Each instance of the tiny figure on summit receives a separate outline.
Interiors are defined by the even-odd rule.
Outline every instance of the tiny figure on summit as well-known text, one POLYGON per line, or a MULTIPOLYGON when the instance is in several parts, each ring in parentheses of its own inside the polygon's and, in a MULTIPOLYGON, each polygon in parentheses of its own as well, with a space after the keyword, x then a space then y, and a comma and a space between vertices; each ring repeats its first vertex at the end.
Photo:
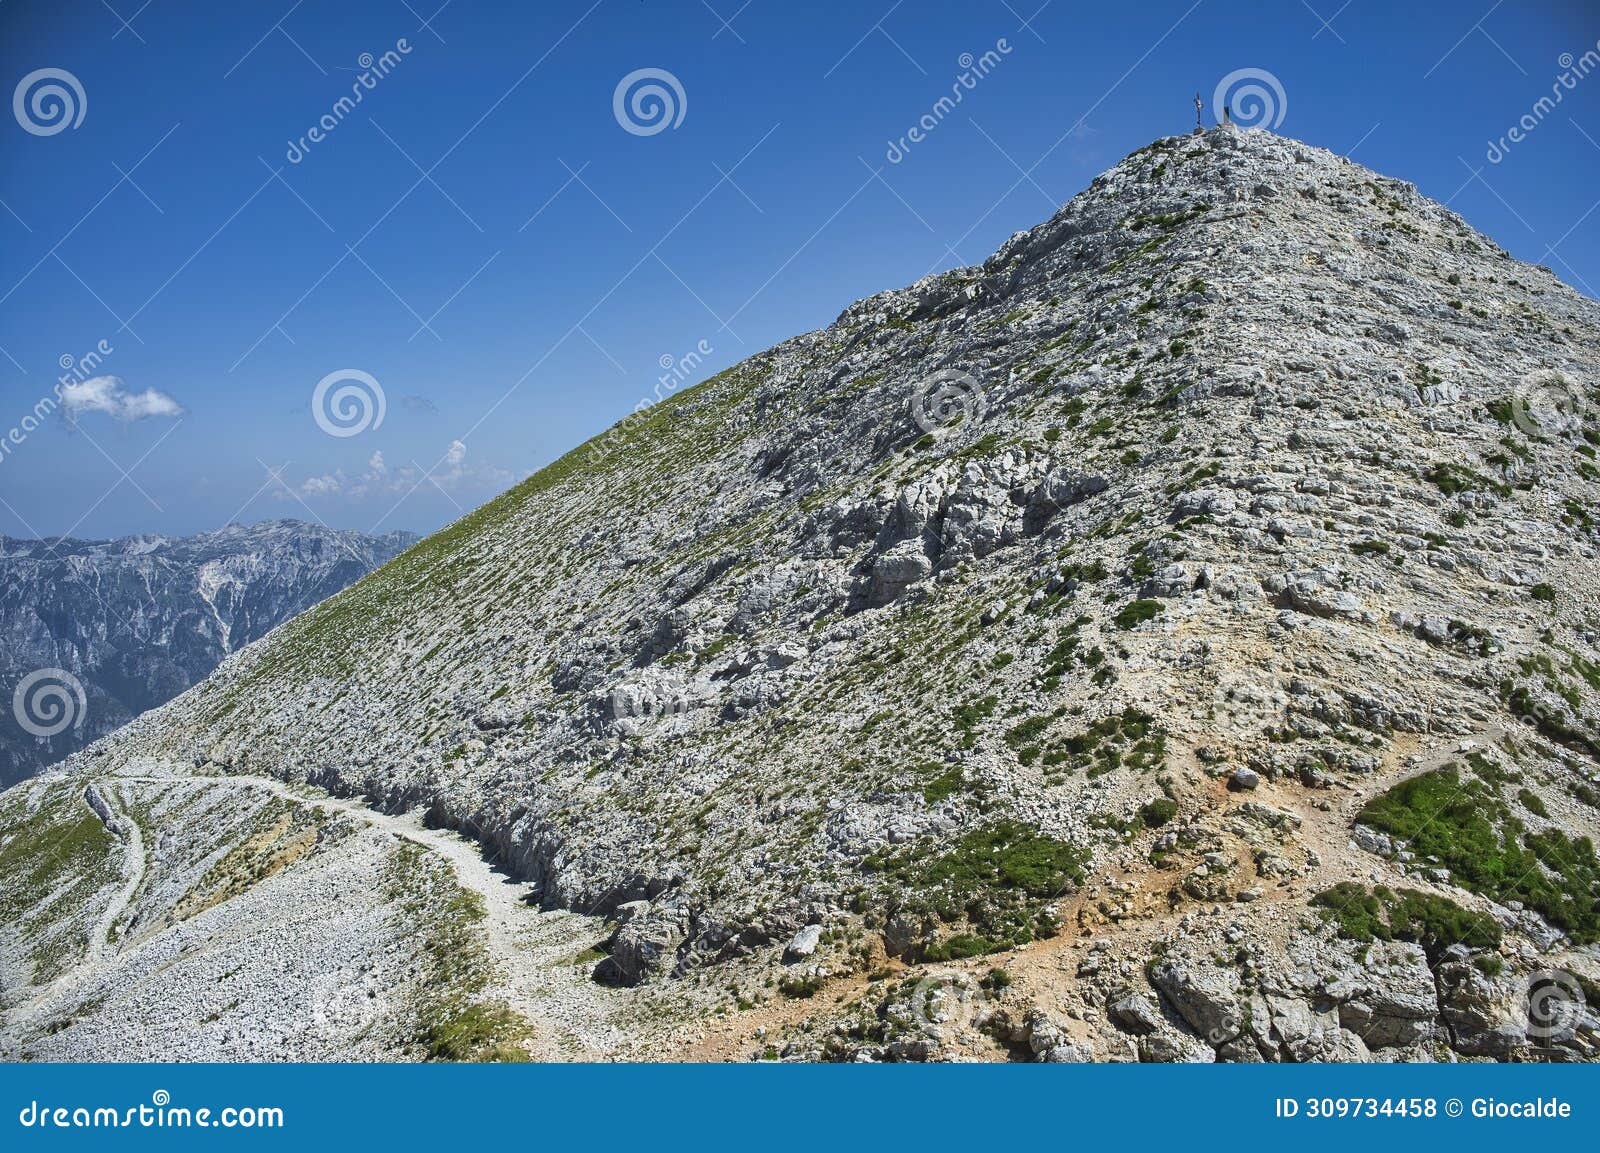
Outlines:
POLYGON ((1196 136, 1203 135, 1204 131, 1202 118, 1203 106, 1203 100, 1200 94, 1197 92, 1194 98, 1194 102, 1196 115, 1196 124, 1193 130, 1192 134, 1196 136))

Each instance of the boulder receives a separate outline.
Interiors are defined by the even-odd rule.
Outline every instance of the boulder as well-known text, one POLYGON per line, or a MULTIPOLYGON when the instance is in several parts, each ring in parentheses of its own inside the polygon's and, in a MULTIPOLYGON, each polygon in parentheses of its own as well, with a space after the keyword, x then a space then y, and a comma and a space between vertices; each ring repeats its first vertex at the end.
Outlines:
POLYGON ((1175 1028, 1164 1025, 1161 1030, 1139 1039, 1137 1049, 1139 1060, 1145 1063, 1211 1063, 1216 1061, 1217 1055, 1214 1049, 1199 1039, 1180 1032, 1175 1028))
POLYGON ((1045 474, 1029 499, 1028 512, 1030 520, 1044 521, 1072 505, 1108 489, 1110 483, 1103 475, 1083 473, 1067 465, 1057 465, 1045 474))
POLYGON ((1055 1046, 1045 1051, 1040 1060, 1047 1063, 1092 1063, 1095 1059, 1092 1047, 1084 1043, 1068 1043, 1055 1046))
POLYGON ((1147 997, 1135 992, 1127 992, 1112 1000, 1107 1007, 1107 1011, 1114 1023, 1123 1029, 1136 1035, 1147 1035, 1156 1031, 1164 1023, 1158 1007, 1147 997))
POLYGON ((1238 978, 1233 972, 1206 965, 1164 959, 1152 966, 1149 975, 1152 984, 1165 996, 1185 1022, 1214 1047, 1239 1036, 1243 1026, 1242 1015, 1238 999, 1238 978))
POLYGON ((873 605, 887 604, 899 598, 909 586, 931 575, 934 567, 918 541, 906 541, 878 557, 871 567, 869 598, 873 605))
POLYGON ((654 904, 640 901, 618 908, 626 918, 612 939, 611 954, 597 965, 594 975, 596 979, 608 984, 633 985, 670 970, 687 935, 688 915, 686 908, 674 903, 654 904))
POLYGON ((890 956, 905 957, 917 957, 931 939, 936 925, 930 920, 902 911, 894 914, 888 919, 883 931, 885 950, 890 956))
POLYGON ((1522 996, 1524 983, 1512 977, 1491 978, 1467 960, 1448 960, 1438 967, 1441 1014, 1454 1033, 1453 1047, 1462 1054, 1506 1060, 1527 1047, 1530 1040, 1526 1025, 1526 1005, 1522 996))
POLYGON ((821 924, 808 925, 796 932, 787 944, 783 955, 785 963, 792 963, 812 956, 819 945, 822 931, 821 924))
POLYGON ((1256 771, 1248 767, 1241 767, 1229 776, 1228 787, 1233 791, 1247 791, 1256 789, 1261 784, 1261 777, 1256 771))

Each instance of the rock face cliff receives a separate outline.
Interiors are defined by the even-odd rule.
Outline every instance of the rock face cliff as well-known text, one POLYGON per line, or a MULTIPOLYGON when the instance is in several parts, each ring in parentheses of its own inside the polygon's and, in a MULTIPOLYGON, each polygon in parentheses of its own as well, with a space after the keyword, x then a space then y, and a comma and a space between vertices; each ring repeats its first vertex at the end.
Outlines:
MULTIPOLYGON (((1221 129, 1143 147, 987 261, 855 303, 828 328, 787 341, 623 423, 223 664, 210 678, 6 801, 0 868, 37 868, 13 940, 16 1051, 40 1055, 150 1053, 151 1032, 112 1020, 118 977, 236 931, 238 903, 259 901, 286 957, 305 949, 336 999, 360 1001, 366 1016, 322 1015, 266 976, 241 988, 220 1020, 177 1029, 192 1052, 303 1056, 350 1044, 391 1056, 504 1053, 914 1058, 1333 1060, 1594 1055, 1600 757, 1599 306, 1507 253, 1411 186, 1274 134, 1221 129), (451 845, 465 833, 545 911, 526 926, 449 888, 384 888, 377 867, 421 869, 451 845), (162 885, 102 844, 77 795, 97 780, 176 861, 162 885), (238 796, 279 796, 285 813, 228 818, 264 866, 225 869, 198 844, 192 812, 231 814, 238 796), (76 835, 86 861, 79 893, 36 908, 63 881, 37 861, 29 811, 76 835), (484 948, 482 980, 446 978, 407 932, 445 918, 484 948), (288 859, 268 847, 321 822, 306 785, 373 806, 288 859), (364 1000, 357 922, 383 929, 395 1006, 364 1000), (385 842, 371 821, 426 815, 385 842), (119 879, 132 895, 98 934, 119 879)), ((161 970, 173 1003, 212 995, 200 961, 161 970)), ((455 885, 474 891, 473 860, 456 857, 455 885)))
MULTIPOLYGON (((16 782, 202 680, 225 656, 258 639, 292 615, 336 593, 415 542, 414 534, 398 532, 375 536, 277 520, 185 538, 137 537, 111 541, 0 539, 0 683, 9 691, 38 669, 63 669, 84 687, 83 709, 61 731, 45 738, 23 729, 13 710, 0 719, 0 787, 16 782)), ((39 717, 42 729, 54 728, 58 717, 39 717)), ((76 715, 77 703, 62 700, 76 715)))

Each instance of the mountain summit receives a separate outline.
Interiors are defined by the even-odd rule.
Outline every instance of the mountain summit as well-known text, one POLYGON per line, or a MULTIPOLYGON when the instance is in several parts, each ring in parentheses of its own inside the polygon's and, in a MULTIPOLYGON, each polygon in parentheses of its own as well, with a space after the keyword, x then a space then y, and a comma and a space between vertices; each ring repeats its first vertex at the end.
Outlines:
POLYGON ((635 416, 228 660, 202 684, 0 801, 0 875, 10 1051, 32 1057, 784 1056, 805 1059, 1338 1060, 1595 1055, 1600 801, 1599 471, 1600 306, 1505 252, 1409 185, 1294 140, 1225 127, 1144 147, 986 261, 855 303, 828 328, 790 340, 635 416))

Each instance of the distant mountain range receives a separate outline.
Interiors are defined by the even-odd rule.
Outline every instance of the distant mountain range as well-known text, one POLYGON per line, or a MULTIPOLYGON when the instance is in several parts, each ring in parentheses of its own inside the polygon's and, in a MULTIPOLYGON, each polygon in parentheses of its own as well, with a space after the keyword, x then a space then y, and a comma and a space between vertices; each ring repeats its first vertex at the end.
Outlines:
POLYGON ((0 539, 0 685, 7 699, 0 713, 0 787, 17 782, 202 680, 223 658, 399 554, 417 539, 412 533, 394 532, 376 536, 282 519, 187 537, 138 536, 109 541, 0 539), (83 691, 59 675, 57 670, 71 674, 83 691))

